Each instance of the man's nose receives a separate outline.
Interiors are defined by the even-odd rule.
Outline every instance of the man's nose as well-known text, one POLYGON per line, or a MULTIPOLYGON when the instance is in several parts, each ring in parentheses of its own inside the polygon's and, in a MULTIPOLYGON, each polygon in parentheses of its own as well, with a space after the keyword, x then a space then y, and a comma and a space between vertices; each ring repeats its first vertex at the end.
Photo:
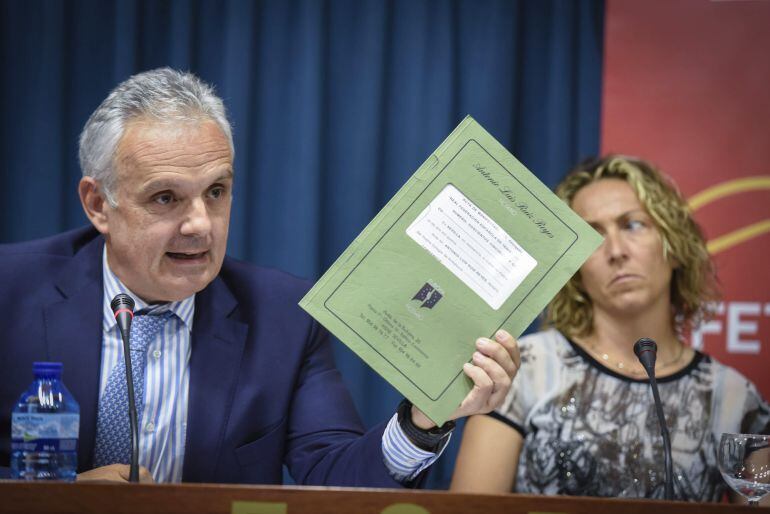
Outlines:
POLYGON ((185 217, 182 223, 180 231, 184 235, 201 236, 208 235, 211 229, 211 221, 206 203, 203 198, 196 198, 191 201, 185 213, 185 217))

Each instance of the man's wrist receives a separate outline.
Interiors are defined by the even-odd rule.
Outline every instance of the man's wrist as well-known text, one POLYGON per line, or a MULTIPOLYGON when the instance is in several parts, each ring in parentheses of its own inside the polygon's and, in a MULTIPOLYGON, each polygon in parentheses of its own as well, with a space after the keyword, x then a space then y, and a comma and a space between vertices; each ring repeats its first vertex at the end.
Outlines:
POLYGON ((437 452, 445 445, 449 435, 455 427, 455 421, 449 421, 440 427, 434 426, 428 429, 421 428, 415 424, 412 418, 412 404, 409 400, 405 399, 399 404, 398 411, 398 423, 404 433, 411 442, 419 448, 426 451, 437 452))
POLYGON ((426 431, 432 429, 437 426, 437 425, 420 410, 412 404, 410 410, 411 419, 414 425, 418 428, 426 431))

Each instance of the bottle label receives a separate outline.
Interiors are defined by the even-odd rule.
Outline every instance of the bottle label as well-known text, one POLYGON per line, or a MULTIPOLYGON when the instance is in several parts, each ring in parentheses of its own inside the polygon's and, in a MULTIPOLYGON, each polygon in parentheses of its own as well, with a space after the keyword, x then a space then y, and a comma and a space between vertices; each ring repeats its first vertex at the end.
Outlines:
POLYGON ((44 452, 67 451, 75 451, 77 447, 77 441, 79 429, 79 414, 69 413, 12 413, 12 451, 39 451, 44 452))

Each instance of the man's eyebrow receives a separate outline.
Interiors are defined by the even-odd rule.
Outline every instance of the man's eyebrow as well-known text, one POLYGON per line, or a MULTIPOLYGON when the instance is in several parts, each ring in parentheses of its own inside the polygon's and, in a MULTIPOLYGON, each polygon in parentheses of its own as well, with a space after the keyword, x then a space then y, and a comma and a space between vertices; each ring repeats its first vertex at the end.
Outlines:
MULTIPOLYGON (((174 188, 180 183, 176 180, 167 178, 161 178, 156 180, 152 180, 142 185, 140 190, 144 192, 151 191, 157 191, 174 188)), ((222 171, 216 178, 211 181, 212 184, 233 179, 234 175, 232 168, 228 167, 227 169, 222 171)))
POLYGON ((218 178, 214 180, 214 182, 228 180, 233 178, 234 176, 233 168, 229 167, 221 173, 218 178))
POLYGON ((146 183, 141 186, 140 191, 144 192, 151 191, 157 191, 167 189, 173 189, 177 185, 176 181, 169 179, 161 179, 152 181, 146 183))

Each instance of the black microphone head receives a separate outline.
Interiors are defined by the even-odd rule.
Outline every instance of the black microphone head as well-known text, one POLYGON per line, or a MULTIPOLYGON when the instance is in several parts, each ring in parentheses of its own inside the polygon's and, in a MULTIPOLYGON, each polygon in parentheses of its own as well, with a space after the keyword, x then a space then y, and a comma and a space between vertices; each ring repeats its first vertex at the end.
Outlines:
POLYGON ((135 302, 132 297, 124 293, 120 293, 115 296, 111 302, 111 309, 115 315, 119 310, 124 309, 128 310, 133 313, 135 302))
POLYGON ((656 343, 652 339, 646 338, 641 338, 634 344, 634 351, 640 362, 651 377, 654 375, 657 347, 656 343))
POLYGON ((634 344, 634 352, 639 359, 641 356, 642 352, 651 351, 656 353, 657 349, 657 346, 654 340, 647 338, 641 338, 634 344))

